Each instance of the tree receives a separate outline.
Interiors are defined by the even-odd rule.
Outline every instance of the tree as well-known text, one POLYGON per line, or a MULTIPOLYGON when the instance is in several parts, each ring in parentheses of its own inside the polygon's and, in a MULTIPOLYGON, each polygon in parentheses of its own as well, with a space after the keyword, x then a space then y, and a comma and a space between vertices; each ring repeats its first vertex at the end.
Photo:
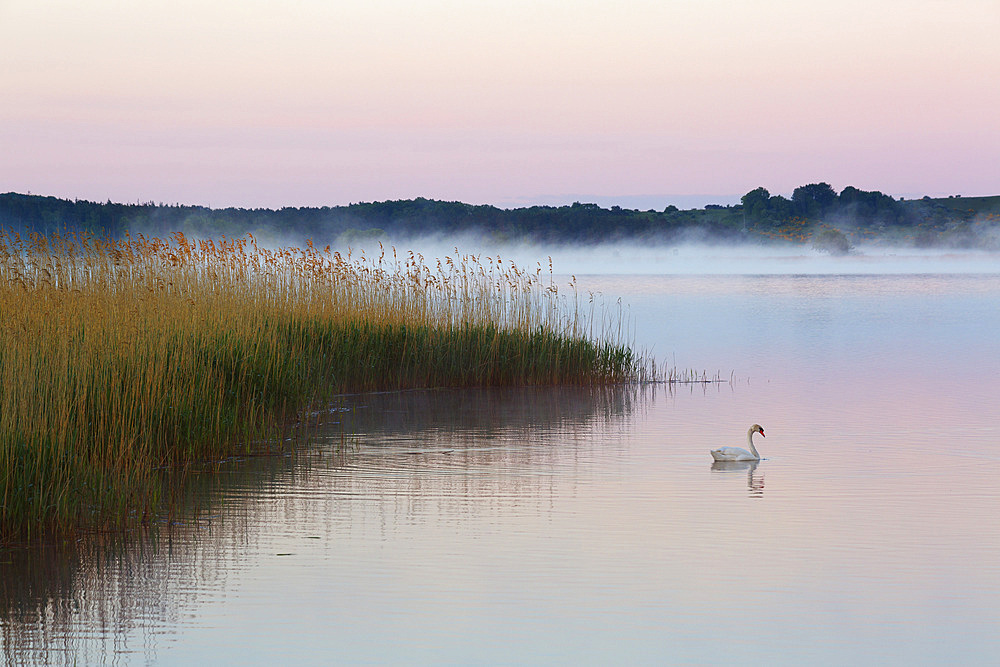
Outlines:
POLYGON ((845 255, 849 253, 851 249, 851 244, 845 235, 837 229, 828 228, 817 234, 813 241, 813 246, 816 250, 838 256, 845 255))
POLYGON ((797 187, 793 192, 792 199, 796 212, 803 217, 814 218, 821 217, 830 211, 837 202, 837 194, 828 183, 824 182, 797 187))
POLYGON ((770 197, 769 191, 763 187, 759 187, 744 195, 741 199, 744 212, 749 219, 754 221, 759 220, 767 216, 770 197))
POLYGON ((839 212, 851 217, 858 222, 870 225, 874 222, 889 223, 897 223, 903 218, 903 210, 901 204, 891 197, 878 191, 864 191, 852 186, 846 186, 839 195, 839 212))
POLYGON ((781 221, 785 221, 794 217, 795 213, 795 207, 792 201, 780 195, 773 195, 768 202, 768 209, 772 218, 781 221))

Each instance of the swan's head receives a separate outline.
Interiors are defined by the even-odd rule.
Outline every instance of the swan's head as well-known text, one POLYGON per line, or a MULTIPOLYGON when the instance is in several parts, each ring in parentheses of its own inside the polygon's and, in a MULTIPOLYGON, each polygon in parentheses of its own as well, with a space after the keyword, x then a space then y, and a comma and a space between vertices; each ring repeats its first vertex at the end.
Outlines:
POLYGON ((750 429, 750 433, 760 433, 761 437, 766 437, 764 431, 763 427, 758 424, 753 424, 750 429))

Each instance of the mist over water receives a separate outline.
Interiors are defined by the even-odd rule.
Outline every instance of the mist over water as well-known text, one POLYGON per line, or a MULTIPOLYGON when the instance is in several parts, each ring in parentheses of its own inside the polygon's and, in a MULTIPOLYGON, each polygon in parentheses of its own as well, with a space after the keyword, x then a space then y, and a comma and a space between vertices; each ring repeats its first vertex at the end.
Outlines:
MULTIPOLYGON (((384 246, 388 255, 394 249, 401 258, 411 250, 431 260, 448 256, 471 254, 496 257, 529 271, 550 271, 565 275, 888 275, 919 274, 991 274, 1000 272, 1000 252, 973 250, 897 248, 878 246, 858 246, 848 255, 834 256, 806 246, 753 244, 725 245, 706 243, 690 243, 672 245, 613 242, 595 245, 569 244, 498 243, 468 235, 447 238, 439 236, 420 237, 384 246)), ((352 253, 364 252, 366 256, 377 257, 381 250, 378 243, 351 246, 352 253)))
POLYGON ((804 247, 789 248, 755 245, 728 246, 692 245, 664 247, 618 244, 590 247, 567 247, 514 249, 513 256, 516 262, 523 255, 526 259, 548 250, 557 272, 577 274, 613 274, 698 275, 713 274, 736 275, 785 275, 792 274, 831 275, 967 273, 995 273, 1000 271, 1000 253, 875 248, 863 249, 846 256, 833 256, 804 247))

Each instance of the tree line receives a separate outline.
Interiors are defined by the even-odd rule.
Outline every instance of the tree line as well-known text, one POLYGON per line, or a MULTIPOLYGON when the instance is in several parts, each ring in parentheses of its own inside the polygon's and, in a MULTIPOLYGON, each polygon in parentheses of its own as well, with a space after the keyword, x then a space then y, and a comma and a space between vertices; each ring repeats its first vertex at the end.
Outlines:
POLYGON ((563 206, 534 206, 510 209, 421 198, 363 203, 332 207, 222 208, 172 204, 95 202, 16 193, 0 194, 0 227, 21 234, 77 231, 120 238, 126 233, 165 237, 177 231, 193 236, 242 236, 249 232, 266 241, 299 244, 310 238, 317 244, 383 239, 395 242, 433 234, 445 238, 467 233, 497 242, 579 243, 586 244, 619 241, 638 241, 669 244, 683 241, 726 242, 766 241, 792 237, 778 233, 790 225, 832 227, 847 232, 900 237, 909 230, 915 244, 975 245, 974 235, 955 232, 986 219, 1000 222, 1000 197, 974 198, 976 206, 964 207, 950 199, 899 200, 878 191, 865 191, 849 185, 838 193, 826 182, 796 187, 790 199, 759 187, 745 194, 738 205, 683 210, 671 205, 662 210, 634 210, 579 202, 563 206))

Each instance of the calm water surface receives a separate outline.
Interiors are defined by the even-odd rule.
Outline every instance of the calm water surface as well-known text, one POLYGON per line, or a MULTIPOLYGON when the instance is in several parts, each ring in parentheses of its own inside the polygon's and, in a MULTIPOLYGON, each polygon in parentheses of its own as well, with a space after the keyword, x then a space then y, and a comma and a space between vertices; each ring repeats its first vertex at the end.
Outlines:
POLYGON ((1000 276, 657 276, 580 278, 582 287, 627 301, 636 344, 678 365, 735 376, 733 382, 710 386, 405 392, 352 397, 310 446, 293 457, 243 461, 188 483, 188 517, 147 533, 1 554, 0 630, 6 663, 225 664, 890 664, 987 663, 1000 656, 1000 436, 997 398, 1000 393, 1000 276), (708 449, 743 444, 752 422, 763 423, 768 437, 756 443, 766 459, 755 465, 713 469, 708 449))

